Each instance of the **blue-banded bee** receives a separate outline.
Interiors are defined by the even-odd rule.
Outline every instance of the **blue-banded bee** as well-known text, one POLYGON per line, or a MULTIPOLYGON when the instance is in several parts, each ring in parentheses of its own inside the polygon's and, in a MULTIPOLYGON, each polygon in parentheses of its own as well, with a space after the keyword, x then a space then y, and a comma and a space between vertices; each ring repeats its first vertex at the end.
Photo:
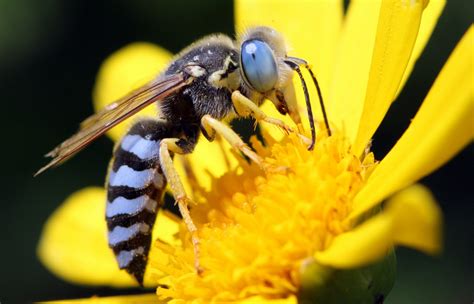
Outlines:
POLYGON ((115 147, 114 156, 109 167, 107 186, 106 216, 109 247, 113 250, 120 268, 134 276, 138 283, 142 284, 151 242, 151 233, 158 209, 162 203, 163 193, 168 182, 184 221, 191 234, 196 259, 196 270, 200 272, 199 259, 199 239, 188 209, 189 199, 173 166, 172 157, 173 153, 186 154, 192 152, 201 133, 211 142, 217 133, 251 160, 264 167, 262 159, 242 141, 238 135, 223 122, 236 117, 251 116, 257 120, 274 124, 289 132, 294 131, 279 119, 268 117, 259 107, 265 98, 271 100, 280 113, 290 115, 296 123, 300 122, 294 98, 286 98, 287 88, 292 88, 292 78, 294 70, 299 75, 305 95, 311 129, 311 140, 307 139, 308 149, 312 149, 315 141, 315 129, 308 91, 300 67, 308 69, 318 92, 328 133, 330 132, 318 83, 307 63, 302 59, 287 56, 287 47, 281 34, 269 27, 257 27, 249 30, 235 41, 224 35, 212 35, 199 40, 178 54, 164 72, 147 84, 108 106, 103 110, 83 121, 78 132, 47 154, 53 160, 39 170, 38 174, 65 161, 117 124, 153 103, 158 104, 160 116, 156 119, 138 120, 115 147))

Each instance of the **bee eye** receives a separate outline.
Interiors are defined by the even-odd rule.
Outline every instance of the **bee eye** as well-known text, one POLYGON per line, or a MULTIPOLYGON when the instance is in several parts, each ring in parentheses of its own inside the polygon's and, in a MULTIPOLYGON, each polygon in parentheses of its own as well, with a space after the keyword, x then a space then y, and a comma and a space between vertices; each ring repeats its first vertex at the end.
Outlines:
POLYGON ((243 71, 243 75, 248 84, 258 92, 263 93, 273 89, 278 79, 278 71, 273 52, 265 42, 255 39, 245 41, 242 45, 241 54, 241 60, 243 71))

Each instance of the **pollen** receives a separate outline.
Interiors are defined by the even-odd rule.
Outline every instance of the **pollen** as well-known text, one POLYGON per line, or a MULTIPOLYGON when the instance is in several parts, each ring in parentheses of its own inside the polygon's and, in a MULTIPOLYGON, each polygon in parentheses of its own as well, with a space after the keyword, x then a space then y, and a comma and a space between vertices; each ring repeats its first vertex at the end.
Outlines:
POLYGON ((192 208, 191 215, 198 227, 200 255, 199 259, 203 272, 198 275, 194 267, 194 254, 189 235, 184 225, 180 232, 181 246, 172 246, 159 241, 154 244, 165 257, 151 261, 151 266, 167 274, 158 281, 167 287, 158 288, 157 293, 162 300, 172 298, 171 303, 181 303, 185 302, 200 303, 241 300, 257 295, 272 299, 282 299, 297 293, 300 283, 300 270, 303 263, 317 252, 326 249, 334 238, 351 228, 344 225, 352 207, 352 201, 375 165, 373 153, 367 153, 362 157, 351 154, 348 142, 339 133, 327 138, 323 127, 318 133, 318 139, 313 151, 308 151, 307 146, 295 135, 288 136, 278 143, 264 133, 265 145, 253 137, 252 146, 268 165, 286 169, 264 172, 256 164, 250 164, 236 155, 239 160, 238 168, 214 179, 210 191, 199 194, 197 205, 192 208))

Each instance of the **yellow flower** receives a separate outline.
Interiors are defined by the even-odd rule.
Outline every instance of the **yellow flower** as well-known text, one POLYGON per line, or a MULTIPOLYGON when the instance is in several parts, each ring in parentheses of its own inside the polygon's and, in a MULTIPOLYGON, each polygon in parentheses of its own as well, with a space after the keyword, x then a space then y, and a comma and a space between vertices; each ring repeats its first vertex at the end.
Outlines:
MULTIPOLYGON (((440 167, 472 140, 473 87, 471 78, 474 29, 470 28, 451 55, 407 130, 387 155, 380 161, 366 148, 371 137, 404 84, 430 36, 444 5, 444 1, 413 1, 387 0, 378 2, 365 0, 352 1, 344 17, 341 1, 313 2, 305 0, 291 6, 285 1, 241 1, 235 3, 237 32, 251 25, 269 25, 282 32, 292 44, 295 56, 303 57, 313 64, 321 83, 334 136, 327 137, 323 127, 319 127, 316 148, 309 152, 295 135, 286 136, 274 128, 262 125, 265 146, 253 138, 252 147, 270 164, 289 168, 286 172, 264 174, 255 164, 250 164, 225 147, 201 140, 195 152, 189 157, 199 185, 188 183, 187 187, 197 204, 191 211, 193 219, 198 226, 203 274, 195 274, 193 252, 188 233, 179 220, 163 212, 159 214, 154 233, 155 241, 145 279, 147 285, 163 284, 154 295, 100 299, 94 301, 112 303, 163 300, 171 303, 237 301, 241 303, 295 303, 317 289, 322 296, 327 291, 326 280, 340 271, 359 269, 390 259, 393 245, 405 245, 434 255, 441 250, 441 213, 427 189, 413 183, 440 167), (379 213, 379 203, 388 198, 386 206, 379 213)), ((104 214, 105 191, 99 188, 89 188, 72 195, 51 217, 45 227, 38 251, 41 261, 55 273, 69 281, 95 285, 131 286, 134 282, 116 267, 112 252, 106 247, 104 214)), ((134 44, 110 56, 100 71, 95 93, 95 106, 99 108, 131 89, 167 63, 170 58, 166 51, 150 44, 134 44)), ((367 296, 384 296, 391 289, 389 284, 361 295, 360 302, 367 301, 367 296)), ((122 125, 109 135, 117 140, 126 128, 122 125)), ((272 106, 264 105, 265 112, 278 117, 272 106)))

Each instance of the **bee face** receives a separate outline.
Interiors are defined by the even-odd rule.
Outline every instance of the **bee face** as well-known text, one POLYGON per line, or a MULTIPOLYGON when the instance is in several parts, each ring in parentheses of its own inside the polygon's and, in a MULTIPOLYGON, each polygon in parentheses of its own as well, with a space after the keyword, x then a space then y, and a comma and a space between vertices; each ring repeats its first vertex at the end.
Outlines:
POLYGON ((282 35, 273 29, 268 27, 257 27, 251 29, 245 33, 239 41, 240 49, 240 71, 243 82, 243 86, 249 91, 253 91, 262 94, 267 94, 276 89, 284 88, 287 84, 292 74, 291 68, 283 61, 287 53, 287 48, 282 35))

